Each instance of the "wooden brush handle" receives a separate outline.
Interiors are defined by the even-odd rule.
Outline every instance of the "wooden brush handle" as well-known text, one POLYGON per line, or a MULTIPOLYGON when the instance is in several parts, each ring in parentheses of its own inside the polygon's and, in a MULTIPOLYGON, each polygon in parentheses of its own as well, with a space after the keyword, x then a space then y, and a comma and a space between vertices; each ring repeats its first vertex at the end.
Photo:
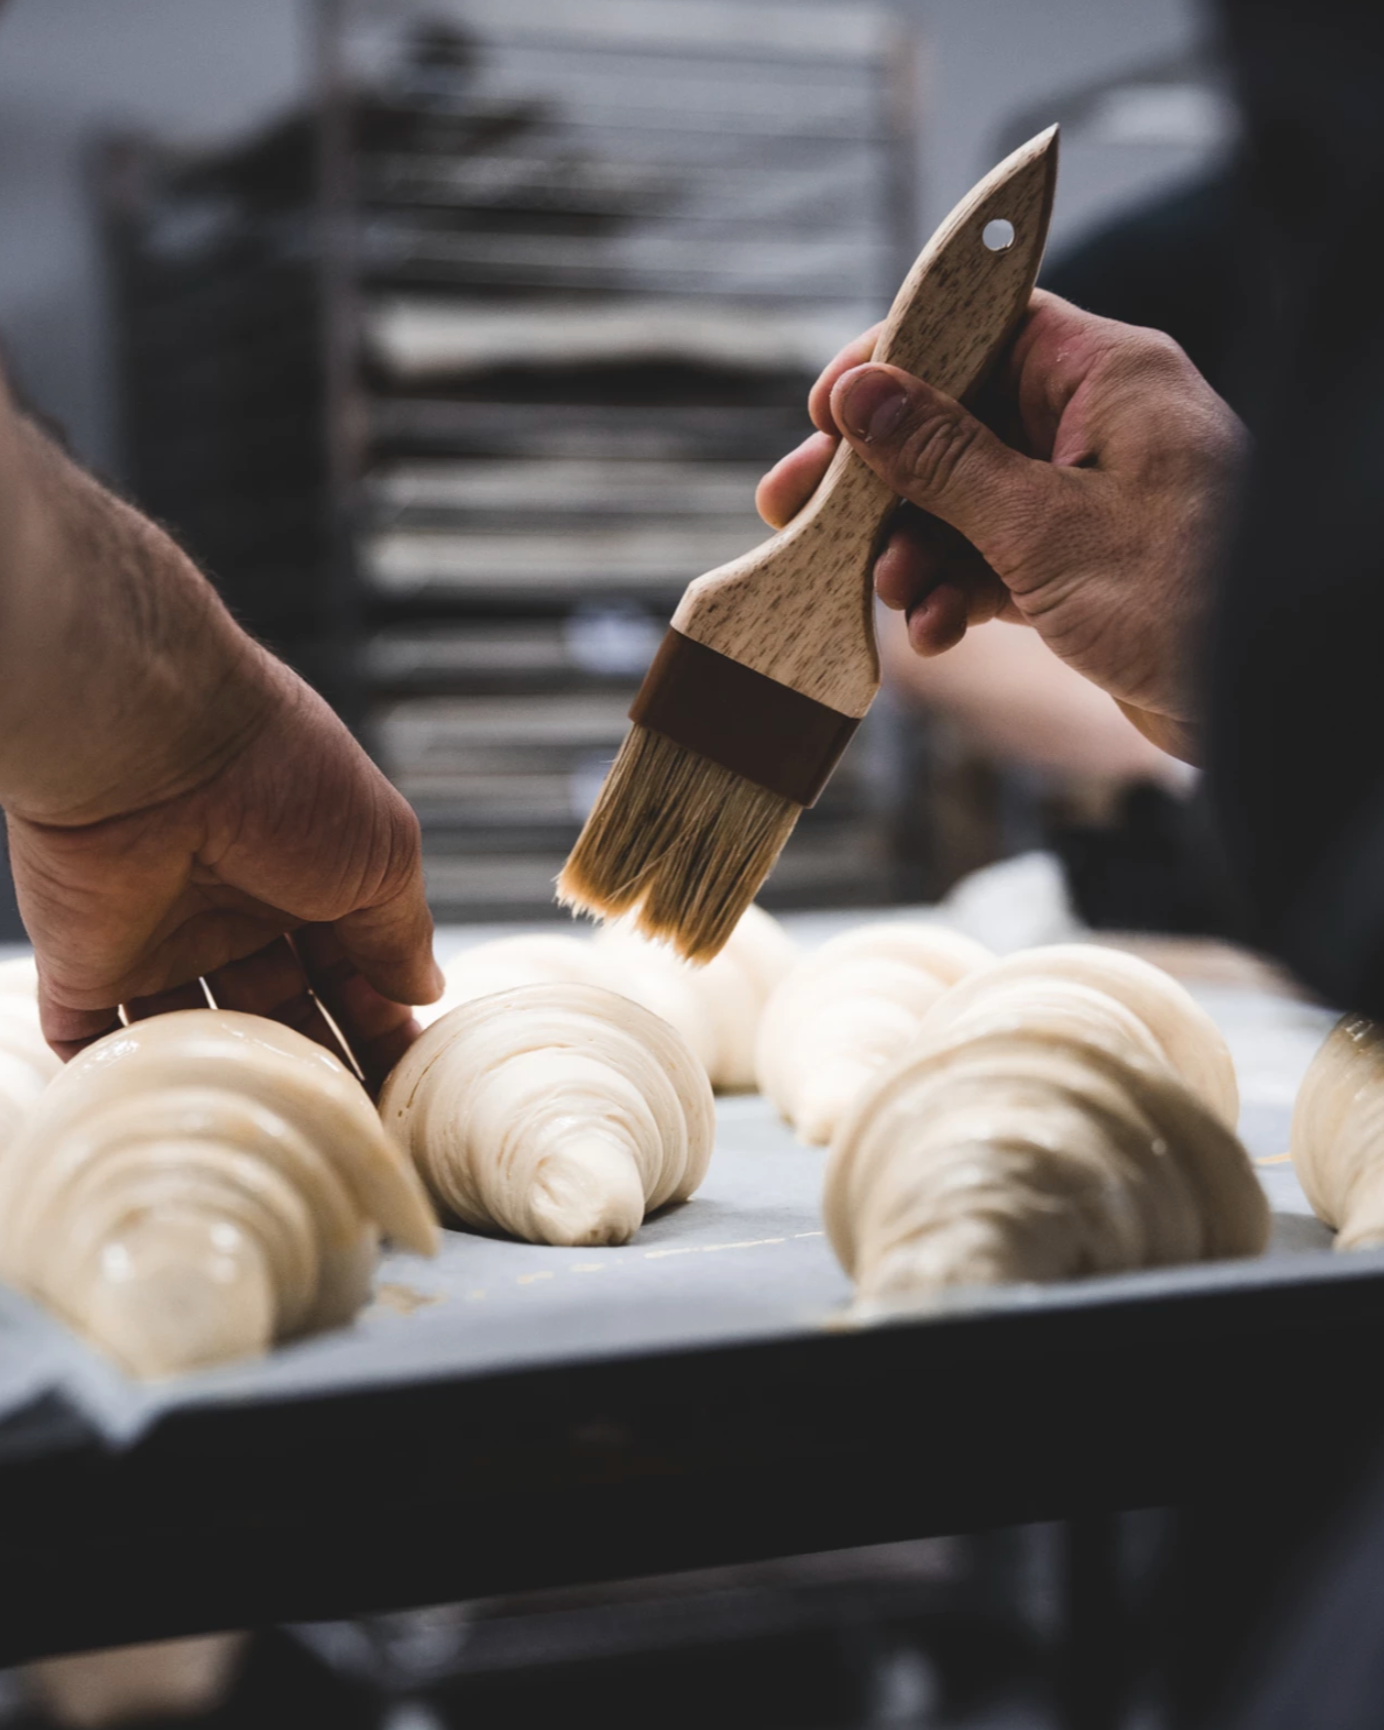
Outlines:
MULTIPOLYGON (((863 716, 878 689, 879 671, 873 621, 872 566, 882 525, 898 502, 891 489, 843 442, 816 493, 790 525, 742 558, 692 583, 671 622, 677 631, 850 717, 863 716)), ((1019 149, 987 175, 943 222, 917 260, 894 301, 873 357, 901 367, 956 398, 974 391, 1028 305, 1042 256, 1055 185, 1058 129, 1054 126, 1019 149), (1002 220, 1012 225, 1013 241, 997 251, 983 238, 988 225, 1002 220)))

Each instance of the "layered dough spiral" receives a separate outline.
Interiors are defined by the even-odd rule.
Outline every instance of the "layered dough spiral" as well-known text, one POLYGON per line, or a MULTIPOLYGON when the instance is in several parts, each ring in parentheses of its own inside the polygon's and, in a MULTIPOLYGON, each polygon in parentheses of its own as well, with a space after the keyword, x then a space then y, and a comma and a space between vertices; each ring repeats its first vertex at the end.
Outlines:
POLYGON ((534 933, 496 939, 461 952, 446 968, 446 991, 440 1003, 418 1012, 425 1026, 459 1005, 496 992, 533 984, 584 984, 600 986, 630 998, 674 1026, 707 1071, 717 1092, 744 1091, 753 1088, 756 1031, 768 996, 797 958, 796 946, 777 920, 756 906, 749 907, 722 951, 704 966, 692 966, 667 945, 646 940, 625 920, 601 928, 590 941, 558 933, 534 933))
POLYGON ((1131 1049, 1169 1069, 1232 1130, 1239 1116, 1238 1085, 1232 1055, 1217 1025, 1186 989, 1164 970, 1126 952, 1094 944, 1071 943, 1036 947, 1003 957, 974 972, 937 999, 924 1018, 920 1031, 926 1038, 964 1029, 1024 1026, 1035 1019, 1074 1034, 1120 1040, 1131 1049))
POLYGON ((714 1134, 714 1103, 705 1071, 676 1030, 636 1002, 598 985, 528 985, 455 1007, 428 1028, 392 1072, 381 1097, 380 1114, 387 1128, 408 1153, 440 1209, 465 1225, 556 1245, 620 1244, 632 1237, 648 1211, 692 1195, 708 1169, 714 1134))
POLYGON ((875 922, 840 933, 794 967, 775 988, 760 1022, 756 1058, 758 1085, 803 1142, 828 1143, 842 1117, 864 1085, 916 1035, 928 1010, 953 983, 992 960, 991 952, 972 940, 936 924, 875 922))
POLYGON ((1133 957, 1082 946, 1060 946, 1008 958, 963 980, 936 1003, 914 1042, 859 1095, 832 1140, 824 1208, 829 1236, 861 1299, 888 1301, 970 1284, 1064 1279, 1133 1268, 1258 1253, 1267 1241, 1269 1214, 1265 1196, 1233 1130, 1234 1072, 1219 1033, 1176 981, 1133 957))
POLYGON ((415 1174, 386 1135, 363 1088, 335 1057, 279 1023, 231 1011, 193 1010, 155 1017, 111 1033, 74 1059, 53 1082, 0 1165, 0 1274, 52 1307, 136 1374, 155 1377, 265 1350, 282 1337, 346 1322, 367 1300, 381 1232, 401 1247, 431 1254, 437 1225, 415 1174))
POLYGON ((1318 1217, 1337 1231, 1335 1247, 1344 1250, 1384 1245, 1384 1026, 1353 1013, 1340 1019, 1314 1058, 1299 1088, 1292 1119, 1290 1145, 1293 1163, 1302 1188, 1318 1217))
POLYGON ((61 1070, 61 1064, 44 1039, 40 1026, 36 970, 31 959, 22 958, 0 963, 0 1158, 54 1076, 61 1070))

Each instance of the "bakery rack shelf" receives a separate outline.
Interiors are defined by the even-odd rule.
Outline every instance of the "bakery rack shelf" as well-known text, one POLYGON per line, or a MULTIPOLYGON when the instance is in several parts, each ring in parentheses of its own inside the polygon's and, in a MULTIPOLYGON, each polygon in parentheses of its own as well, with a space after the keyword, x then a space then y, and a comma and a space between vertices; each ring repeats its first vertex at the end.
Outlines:
MULTIPOLYGON (((316 0, 314 97, 249 137, 193 153, 154 139, 110 140, 99 176, 121 344, 125 433, 135 494, 203 560, 237 612, 322 689, 423 811, 431 893, 443 917, 529 917, 551 902, 551 880, 624 729, 620 717, 683 585, 764 537, 752 503, 755 478, 805 433, 805 389, 823 361, 885 306, 916 241, 905 186, 916 157, 910 38, 879 6, 665 1, 489 5, 477 0, 316 0), (526 703, 535 724, 515 736, 515 708, 526 703)), ((781 902, 890 895, 889 832, 863 739, 857 768, 804 823, 774 888, 781 902)))

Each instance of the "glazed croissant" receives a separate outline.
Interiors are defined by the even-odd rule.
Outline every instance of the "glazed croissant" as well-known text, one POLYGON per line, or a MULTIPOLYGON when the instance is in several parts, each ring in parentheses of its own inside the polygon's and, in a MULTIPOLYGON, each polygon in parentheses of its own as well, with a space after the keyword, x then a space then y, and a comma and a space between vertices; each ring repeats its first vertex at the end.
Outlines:
POLYGON ((379 1108, 385 1125, 411 1158, 440 1209, 466 1226, 556 1245, 620 1244, 632 1237, 648 1211, 693 1194, 708 1167, 714 1134, 714 1106, 706 1074, 676 1030, 637 1003, 597 985, 530 985, 458 1006, 431 1025, 400 1061, 385 1085, 379 1108))
POLYGON ((1318 1216, 1337 1231, 1335 1247, 1342 1250, 1384 1245, 1384 1073, 1384 1027, 1359 1015, 1347 1015, 1338 1022, 1310 1064, 1300 1087, 1293 1112, 1290 1141, 1293 1164, 1305 1194, 1318 1216))
POLYGON ((37 998, 37 976, 33 962, 25 957, 0 964, 0 1158, 53 1077, 61 1070, 60 1061, 48 1046, 41 1031, 37 998))
POLYGON ((137 1375, 159 1376, 265 1350, 285 1336, 344 1323, 367 1301, 381 1231, 402 1247, 431 1254, 437 1227, 415 1174, 388 1139, 360 1083, 328 1052, 279 1023, 232 1011, 192 1010, 155 1017, 116 1031, 77 1056, 54 1081, 0 1166, 0 1274, 55 1309, 137 1375))
POLYGON ((462 1002, 525 985, 579 983, 602 986, 634 1000, 675 1027, 721 1092, 752 1088, 754 1044, 759 1020, 769 993, 796 958, 796 946, 774 918, 754 905, 747 910, 723 950, 707 965, 694 968, 667 946, 645 940, 623 922, 602 928, 591 942, 564 934, 536 933, 497 939, 462 952, 446 968, 447 989, 440 1003, 418 1012, 425 1026, 462 1002))
POLYGON ((936 924, 879 922, 853 928, 829 940, 781 979, 769 1000, 760 1023, 755 1061, 759 1086, 804 1143, 828 1143, 843 1114, 867 1081, 913 1039, 930 1007, 954 982, 992 959, 980 944, 936 924))
POLYGON ((1008 958, 962 981, 938 1002, 911 1046, 860 1094, 832 1141, 824 1210, 830 1240, 863 1299, 888 1300, 967 1284, 1063 1279, 1138 1267, 1258 1253, 1268 1239, 1269 1207, 1246 1155, 1228 1124, 1235 1081, 1221 1037, 1177 984, 1145 963, 1113 952, 1065 946, 1008 958))

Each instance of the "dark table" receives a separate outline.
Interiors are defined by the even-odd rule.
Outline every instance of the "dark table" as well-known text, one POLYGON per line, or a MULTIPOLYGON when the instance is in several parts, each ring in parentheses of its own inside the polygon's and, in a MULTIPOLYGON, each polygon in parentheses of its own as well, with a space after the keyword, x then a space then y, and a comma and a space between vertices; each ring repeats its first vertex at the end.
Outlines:
POLYGON ((1333 1483, 1384 1424, 1384 1380, 1367 1372, 1384 1342, 1384 1252, 1334 1257, 1280 1154, 1293 1086, 1326 1022, 1321 1012, 1241 992, 1207 997, 1236 1043, 1246 1098, 1244 1129, 1278 1215, 1274 1246, 1264 1259, 971 1295, 931 1315, 859 1327, 846 1315, 848 1288, 820 1231, 821 1153, 795 1146, 758 1099, 725 1102, 713 1172, 696 1200, 647 1224, 635 1244, 615 1250, 559 1250, 450 1234, 439 1262, 388 1257, 373 1306, 352 1329, 159 1389, 137 1389, 17 1299, 0 1312, 0 1359, 22 1364, 0 1432, 5 1541, 4 1663, 44 1653, 212 1629, 293 1621, 1057 1518, 1074 1521, 1070 1596, 1075 1638, 1110 1647, 1103 1520, 1117 1508, 1276 1508, 1292 1485, 1326 1472, 1333 1483))

